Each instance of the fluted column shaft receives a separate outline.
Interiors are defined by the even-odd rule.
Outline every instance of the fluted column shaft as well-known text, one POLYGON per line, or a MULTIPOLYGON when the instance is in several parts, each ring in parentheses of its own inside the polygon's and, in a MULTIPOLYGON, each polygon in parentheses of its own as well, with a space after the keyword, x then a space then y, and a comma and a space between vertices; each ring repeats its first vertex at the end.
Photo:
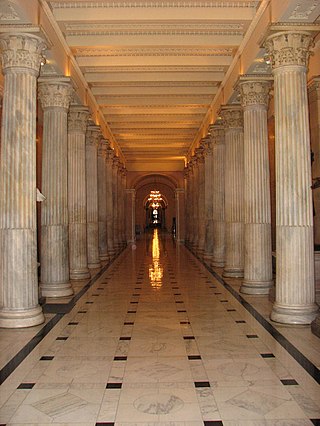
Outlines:
POLYGON ((216 267, 223 267, 225 263, 225 133, 224 128, 220 125, 214 125, 210 130, 211 136, 214 143, 212 156, 213 158, 213 176, 212 180, 213 192, 213 206, 212 210, 213 224, 213 250, 211 266, 216 267))
POLYGON ((118 172, 119 158, 115 156, 113 160, 112 177, 113 175, 112 182, 113 206, 114 207, 113 216, 113 225, 114 247, 117 253, 119 250, 119 239, 118 218, 118 172))
POLYGON ((106 162, 107 150, 108 144, 106 140, 102 138, 99 142, 98 149, 98 230, 99 252, 99 256, 100 260, 105 262, 109 260, 108 248, 107 231, 107 199, 106 195, 107 191, 106 168, 106 162))
POLYGON ((87 127, 86 140, 86 183, 87 205, 87 245, 88 267, 91 268, 100 268, 101 264, 99 256, 99 238, 98 215, 98 176, 97 155, 100 133, 100 128, 97 126, 91 125, 87 127))
POLYGON ((46 297, 63 297, 72 295, 73 291, 70 283, 69 270, 68 197, 68 156, 67 115, 73 89, 69 77, 44 77, 39 79, 39 97, 43 110, 43 136, 42 159, 42 193, 46 198, 41 206, 41 282, 40 286, 42 295, 46 297))
POLYGON ((273 320, 281 323, 298 324, 308 324, 314 319, 318 308, 315 302, 314 273, 313 219, 311 185, 311 173, 310 142, 306 77, 307 66, 312 38, 310 32, 298 31, 284 31, 273 34, 266 39, 265 46, 270 56, 274 74, 275 132, 276 174, 276 222, 277 226, 276 249, 277 274, 276 285, 276 294, 271 316, 273 320))
POLYGON ((184 181, 185 201, 185 219, 184 217, 185 225, 185 244, 188 245, 189 239, 189 230, 190 210, 190 173, 189 166, 186 166, 184 170, 184 181))
POLYGON ((176 238, 177 242, 182 243, 185 241, 185 219, 184 221, 185 215, 185 192, 183 188, 176 188, 175 192, 176 206, 176 238))
POLYGON ((221 111, 225 126, 225 263, 223 275, 226 277, 243 277, 244 263, 243 238, 244 225, 243 218, 243 116, 241 107, 235 106, 225 106, 221 111))
POLYGON ((193 218, 192 241, 192 249, 195 250, 197 246, 198 242, 198 235, 199 209, 198 205, 199 201, 199 173, 198 160, 196 156, 193 159, 192 163, 193 169, 193 200, 192 204, 193 208, 193 218))
POLYGON ((114 230, 113 226, 114 220, 113 195, 113 162, 114 154, 112 149, 108 146, 106 157, 106 206, 107 228, 107 243, 108 253, 111 258, 116 252, 114 244, 114 230))
POLYGON ((134 244, 136 240, 135 231, 135 199, 136 193, 135 189, 127 189, 125 190, 126 196, 126 239, 127 243, 132 244, 134 244))
POLYGON ((68 200, 69 222, 69 246, 70 276, 71 280, 79 280, 86 279, 90 277, 88 266, 87 253, 87 233, 86 180, 85 137, 89 113, 88 108, 80 105, 71 105, 69 110, 68 121, 68 200))
POLYGON ((201 146, 197 149, 198 161, 198 236, 196 248, 196 252, 198 256, 202 258, 204 253, 205 243, 205 229, 206 225, 205 220, 205 162, 203 140, 201 146))
POLYGON ((213 161, 212 140, 210 135, 205 139, 204 143, 205 151, 204 149, 205 163, 205 198, 204 202, 205 220, 205 227, 204 231, 205 235, 204 256, 205 262, 210 265, 212 259, 213 251, 213 161))
POLYGON ((244 266, 244 279, 240 289, 241 293, 254 294, 268 294, 273 282, 272 275, 271 217, 270 184, 268 149, 267 114, 270 87, 271 83, 267 81, 250 80, 248 76, 240 80, 239 86, 244 114, 244 219, 245 223, 244 236, 245 251, 244 266))
POLYGON ((36 81, 39 72, 42 53, 46 47, 44 41, 38 36, 31 34, 15 34, 9 33, 0 35, 0 45, 2 52, 2 66, 4 77, 3 110, 2 115, 1 142, 0 191, 0 327, 9 328, 17 328, 38 325, 44 321, 42 310, 38 303, 37 252, 36 219, 36 81))

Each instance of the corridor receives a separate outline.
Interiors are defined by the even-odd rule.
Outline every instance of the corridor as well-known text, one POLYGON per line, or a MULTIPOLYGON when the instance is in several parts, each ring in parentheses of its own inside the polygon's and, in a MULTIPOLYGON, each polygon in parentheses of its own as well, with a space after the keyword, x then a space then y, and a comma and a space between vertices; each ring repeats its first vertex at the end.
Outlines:
POLYGON ((97 274, 74 298, 45 306, 47 325, 21 330, 0 330, 2 345, 1 363, 2 371, 0 425, 77 425, 82 426, 105 425, 175 425, 196 426, 200 425, 251 426, 303 426, 320 424, 320 390, 319 386, 320 342, 307 327, 283 327, 272 325, 266 319, 271 305, 266 296, 238 296, 239 279, 222 280, 220 270, 208 271, 184 246, 176 244, 172 237, 155 229, 130 246, 110 265, 97 274), (17 352, 24 347, 19 356, 14 357, 13 351, 17 352), (29 345, 35 348, 27 355, 29 345))

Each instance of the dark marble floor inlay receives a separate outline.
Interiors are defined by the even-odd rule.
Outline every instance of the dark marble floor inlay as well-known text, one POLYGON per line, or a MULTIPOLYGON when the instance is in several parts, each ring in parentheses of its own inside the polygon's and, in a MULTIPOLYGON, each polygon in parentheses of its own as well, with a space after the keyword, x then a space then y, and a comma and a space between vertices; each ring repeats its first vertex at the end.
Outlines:
POLYGON ((131 337, 125 336, 123 336, 119 338, 119 340, 126 341, 131 340, 131 337))
POLYGON ((246 321, 242 320, 236 320, 235 322, 239 324, 246 323, 246 321))
POLYGON ((121 389, 122 387, 122 383, 107 383, 106 388, 107 389, 121 389))
POLYGON ((43 356, 39 359, 42 361, 50 361, 54 359, 54 356, 43 356))
POLYGON ((196 381, 198 382, 194 382, 194 384, 196 388, 205 387, 211 387, 210 383, 207 381, 196 381))
POLYGON ((258 338, 258 335, 252 334, 253 335, 249 334, 245 336, 250 339, 258 338))
POLYGON ((86 304, 93 304, 95 302, 89 301, 87 301, 86 304))
POLYGON ((180 321, 180 324, 183 324, 181 325, 186 324, 190 324, 190 321, 180 321))
POLYGON ((87 311, 86 311, 78 311, 79 315, 80 313, 83 314, 87 313, 87 311))
POLYGON ((128 314, 134 314, 137 312, 135 311, 127 311, 128 314))
POLYGON ((292 379, 282 379, 279 381, 281 381, 283 385, 298 385, 298 382, 296 380, 292 379))
POLYGON ((16 388, 19 389, 32 389, 35 385, 35 383, 22 383, 16 388))
POLYGON ((176 312, 181 313, 185 313, 188 311, 184 310, 179 310, 176 312))
POLYGON ((183 336, 184 340, 194 340, 195 338, 195 336, 183 336))
POLYGON ((236 309, 227 309, 227 312, 236 312, 236 309))
POLYGON ((76 322, 69 322, 68 325, 77 325, 80 323, 76 322))
POLYGON ((313 424, 315 426, 320 426, 320 419, 310 419, 310 420, 313 424))
POLYGON ((200 360, 202 359, 200 355, 189 355, 188 358, 190 360, 200 360))
POLYGON ((114 359, 114 361, 125 361, 127 360, 127 356, 115 356, 114 359))
POLYGON ((272 353, 264 353, 260 354, 263 358, 275 358, 275 355, 272 353))
POLYGON ((220 300, 220 302, 224 303, 228 302, 228 300, 220 300))
POLYGON ((59 336, 61 337, 57 337, 56 340, 59 340, 64 341, 68 339, 68 337, 66 336, 59 336))
POLYGON ((124 325, 132 325, 133 327, 134 323, 135 322, 124 322, 124 325))
POLYGON ((113 422, 99 422, 94 424, 96 425, 94 426, 113 426, 116 424, 113 422))
POLYGON ((205 421, 203 422, 204 426, 223 426, 223 422, 220 420, 216 420, 214 421, 205 421))

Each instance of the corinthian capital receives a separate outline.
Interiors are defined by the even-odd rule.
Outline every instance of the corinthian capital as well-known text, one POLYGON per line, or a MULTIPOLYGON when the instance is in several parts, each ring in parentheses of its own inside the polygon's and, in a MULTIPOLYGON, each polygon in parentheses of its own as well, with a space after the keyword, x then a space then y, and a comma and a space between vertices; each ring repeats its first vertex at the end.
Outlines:
POLYGON ((87 107, 79 105, 71 105, 70 108, 68 116, 68 132, 71 133, 69 132, 85 133, 86 131, 87 125, 87 121, 89 117, 89 110, 87 107))
POLYGON ((237 128, 243 128, 243 112, 241 106, 235 105, 226 105, 221 108, 220 113, 221 116, 223 121, 224 126, 226 129, 237 128))
POLYGON ((257 105, 262 105, 267 107, 269 100, 269 93, 271 86, 271 81, 265 80, 252 80, 248 78, 248 79, 239 80, 238 87, 241 97, 241 101, 242 107, 252 106, 257 105))
POLYGON ((86 144, 90 146, 98 146, 101 132, 100 127, 95 125, 91 125, 87 127, 86 138, 86 144))
POLYGON ((41 103, 43 109, 54 107, 68 109, 72 98, 73 89, 72 87, 70 78, 66 77, 41 77, 38 81, 38 96, 41 103))
POLYGON ((214 124, 209 126, 209 133, 212 141, 215 145, 224 144, 225 140, 225 131, 223 125, 219 124, 214 124))
POLYGON ((320 29, 319 25, 307 25, 297 24, 296 26, 285 24, 275 24, 269 29, 270 34, 265 38, 263 45, 265 47, 270 58, 271 64, 274 69, 284 66, 293 65, 298 65, 306 67, 308 66, 308 62, 311 51, 311 47, 313 47, 313 37, 320 29))
POLYGON ((44 40, 40 37, 31 33, 5 33, 0 36, 0 47, 2 51, 2 63, 3 73, 5 74, 13 69, 22 69, 31 73, 38 77, 41 61, 43 57, 43 53, 47 46, 44 40))

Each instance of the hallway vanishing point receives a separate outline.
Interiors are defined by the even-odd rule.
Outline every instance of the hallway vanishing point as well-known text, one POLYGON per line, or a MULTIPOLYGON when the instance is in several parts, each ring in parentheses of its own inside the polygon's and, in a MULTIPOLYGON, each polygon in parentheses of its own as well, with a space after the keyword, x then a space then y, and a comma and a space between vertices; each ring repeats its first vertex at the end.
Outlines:
POLYGON ((239 285, 235 279, 222 279, 218 268, 214 271, 206 269, 184 246, 176 244, 172 236, 155 230, 138 238, 136 245, 128 246, 112 264, 106 266, 82 287, 78 287, 76 296, 44 306, 46 325, 20 330, 0 330, 2 344, 1 361, 1 398, 0 423, 10 425, 128 425, 208 425, 243 426, 278 425, 303 426, 320 424, 319 359, 319 339, 305 326, 291 328, 272 325, 268 318, 270 306, 267 296, 239 296, 239 285))

